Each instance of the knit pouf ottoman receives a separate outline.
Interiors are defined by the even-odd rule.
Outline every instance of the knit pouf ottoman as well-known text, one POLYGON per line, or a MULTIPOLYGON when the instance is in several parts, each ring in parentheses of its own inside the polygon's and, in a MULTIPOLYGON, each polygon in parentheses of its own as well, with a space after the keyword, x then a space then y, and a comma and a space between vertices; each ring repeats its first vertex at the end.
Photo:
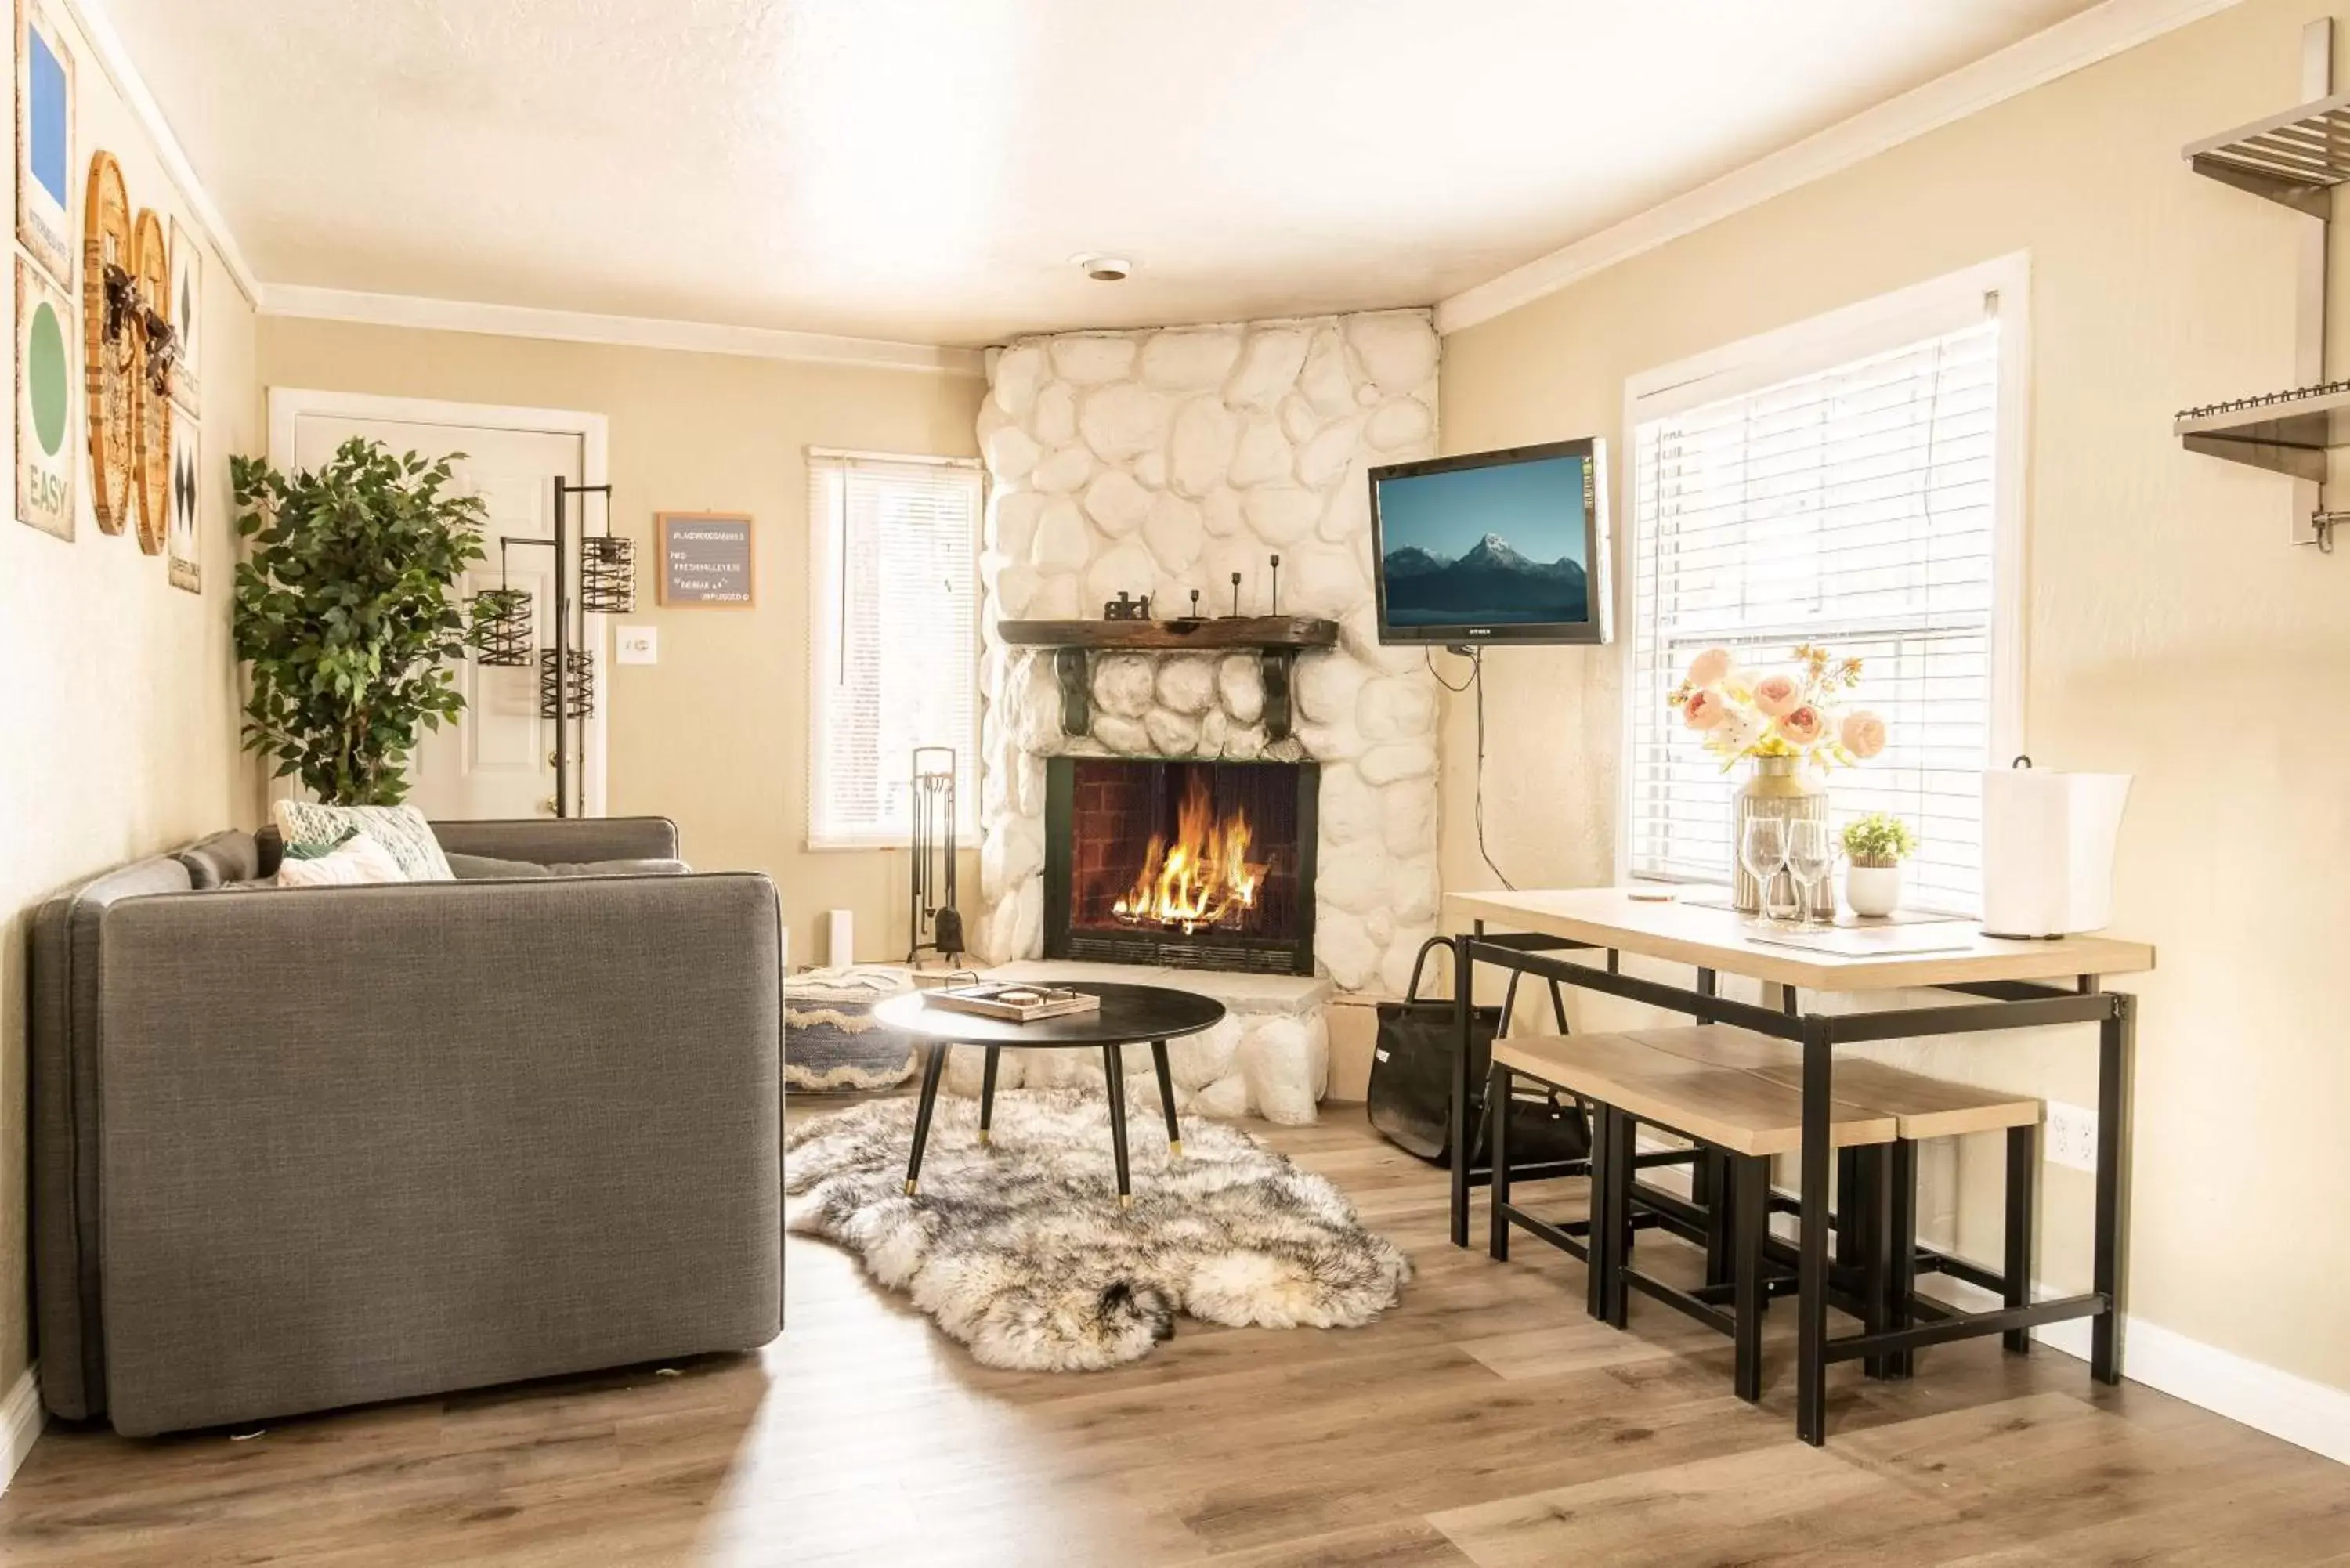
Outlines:
POLYGON ((879 1003, 914 989, 908 971, 877 965, 815 969, 785 980, 785 1005, 784 1077, 787 1086, 806 1091, 867 1091, 890 1088, 906 1081, 917 1069, 915 1037, 877 1023, 871 1012, 879 1003))

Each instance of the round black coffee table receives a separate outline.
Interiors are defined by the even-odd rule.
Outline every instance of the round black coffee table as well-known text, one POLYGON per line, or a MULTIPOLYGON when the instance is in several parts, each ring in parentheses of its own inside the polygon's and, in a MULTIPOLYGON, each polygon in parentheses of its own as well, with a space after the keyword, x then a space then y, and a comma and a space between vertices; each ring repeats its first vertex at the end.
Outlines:
POLYGON ((926 1006, 922 992, 909 992, 876 1006, 872 1015, 879 1023, 927 1036, 934 1043, 923 1075, 905 1185, 908 1195, 918 1193, 920 1165, 946 1058, 952 1044, 970 1044, 985 1051, 977 1141, 988 1143, 1000 1051, 1006 1046, 1098 1048, 1103 1052, 1113 1152, 1120 1205, 1131 1205, 1123 1085, 1122 1046, 1148 1042, 1151 1047, 1172 1157, 1182 1154, 1166 1043, 1211 1028, 1227 1014, 1223 1003, 1191 992, 1145 984, 1066 982, 1068 988, 1100 997, 1100 1011, 1023 1023, 926 1006))

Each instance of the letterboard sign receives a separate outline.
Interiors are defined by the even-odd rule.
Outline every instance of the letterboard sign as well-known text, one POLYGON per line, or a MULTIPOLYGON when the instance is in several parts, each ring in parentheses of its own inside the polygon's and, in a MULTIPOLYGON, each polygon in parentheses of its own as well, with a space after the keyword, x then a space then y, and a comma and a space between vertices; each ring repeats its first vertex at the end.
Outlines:
POLYGON ((656 514, 660 557, 658 602, 666 607, 749 607, 754 604, 754 561, 752 518, 746 514, 664 513, 656 514))

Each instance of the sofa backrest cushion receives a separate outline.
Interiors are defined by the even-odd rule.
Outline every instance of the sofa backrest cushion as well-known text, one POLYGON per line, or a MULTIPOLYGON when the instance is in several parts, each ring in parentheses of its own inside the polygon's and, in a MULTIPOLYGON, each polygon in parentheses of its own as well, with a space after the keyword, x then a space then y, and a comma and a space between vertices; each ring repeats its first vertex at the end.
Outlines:
POLYGON ((187 869, 192 888, 206 890, 231 884, 253 882, 260 877, 259 847, 254 835, 241 830, 227 830, 213 835, 175 853, 173 857, 187 869))
POLYGON ((35 915, 30 956, 31 1199, 41 1386, 47 1407, 61 1416, 78 1419, 103 1414, 105 1380, 99 1301, 100 1217, 99 1164, 100 1114, 99 1085, 100 922, 108 909, 124 898, 191 891, 196 887, 188 866, 178 857, 156 857, 118 868, 50 899, 35 915))
POLYGON ((676 859, 679 855, 679 834, 674 823, 664 817, 551 818, 469 821, 435 819, 431 826, 443 852, 488 858, 550 864, 633 860, 676 859))

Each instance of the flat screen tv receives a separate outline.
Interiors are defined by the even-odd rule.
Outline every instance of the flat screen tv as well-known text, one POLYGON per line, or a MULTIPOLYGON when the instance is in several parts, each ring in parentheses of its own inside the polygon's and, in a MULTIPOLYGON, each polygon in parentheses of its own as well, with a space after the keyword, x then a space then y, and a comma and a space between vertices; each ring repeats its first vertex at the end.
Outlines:
POLYGON ((1605 643, 1610 637, 1610 597, 1607 554, 1605 442, 1585 439, 1374 468, 1369 472, 1379 639, 1383 643, 1430 643, 1472 647, 1494 643, 1605 643))

